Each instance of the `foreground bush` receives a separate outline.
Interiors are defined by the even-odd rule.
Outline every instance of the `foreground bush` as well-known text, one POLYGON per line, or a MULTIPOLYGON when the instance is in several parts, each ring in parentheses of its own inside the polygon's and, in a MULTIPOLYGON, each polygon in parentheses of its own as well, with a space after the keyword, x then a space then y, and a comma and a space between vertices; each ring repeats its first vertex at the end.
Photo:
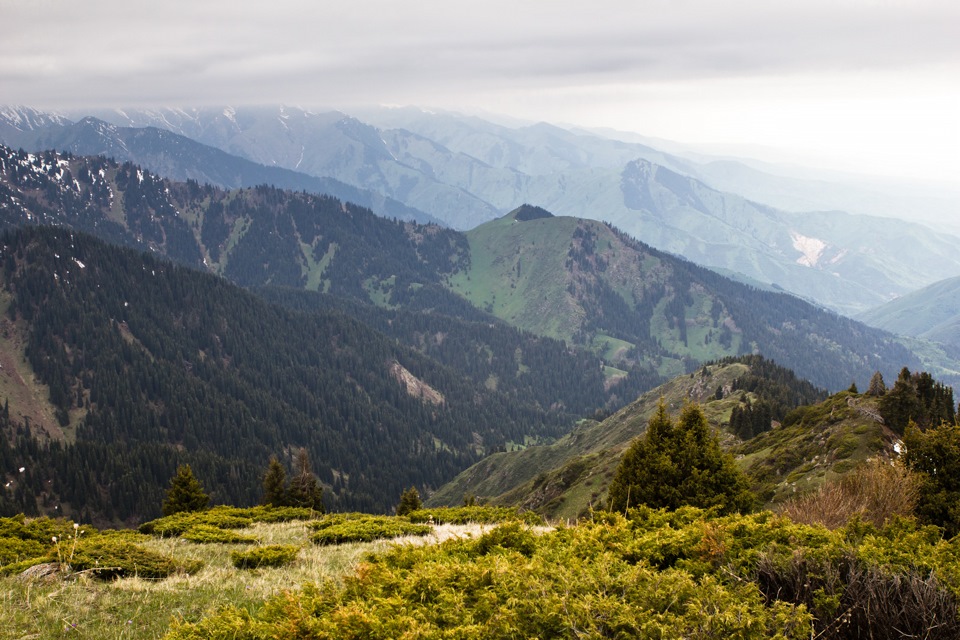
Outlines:
POLYGON ((0 518, 0 575, 10 575, 19 573, 32 566, 49 562, 65 563, 82 538, 87 539, 98 534, 97 530, 88 525, 82 526, 69 520, 44 517, 28 519, 22 514, 16 516, 0 518))
POLYGON ((447 507, 429 509, 420 509, 406 514, 411 522, 420 523, 431 522, 435 524, 492 524, 518 520, 533 525, 540 525, 544 524, 542 517, 534 512, 530 511, 521 512, 515 507, 471 506, 447 507))
POLYGON ((268 545, 250 549, 245 551, 237 551, 231 552, 231 562, 237 569, 254 569, 264 567, 277 567, 289 564, 296 560, 300 547, 293 545, 268 545))
POLYGON ((403 518, 384 516, 375 516, 355 517, 351 515, 338 521, 338 518, 324 519, 314 525, 319 530, 311 536, 311 540, 317 545, 334 545, 355 542, 371 542, 375 540, 390 539, 406 536, 422 536, 427 535, 433 531, 432 526, 412 523, 403 518))
POLYGON ((698 579, 681 570, 658 571, 647 564, 632 562, 608 548, 610 542, 632 538, 627 522, 621 518, 611 525, 585 525, 536 537, 516 522, 494 530, 477 540, 463 540, 425 547, 398 546, 360 566, 356 574, 339 587, 331 582, 275 597, 255 614, 236 607, 195 624, 178 624, 167 638, 178 640, 225 637, 263 638, 289 636, 292 629, 300 637, 325 638, 441 638, 574 638, 578 637, 723 638, 809 638, 809 616, 803 609, 781 602, 766 603, 756 586, 732 580, 729 585, 714 577, 698 579))
POLYGON ((150 579, 161 579, 175 573, 193 573, 202 568, 203 563, 198 561, 178 560, 146 549, 122 539, 100 536, 80 543, 69 559, 69 567, 72 572, 84 571, 104 580, 122 577, 138 577, 150 579))
POLYGON ((181 561, 146 549, 136 544, 139 534, 129 531, 106 531, 101 533, 88 525, 81 526, 69 520, 44 518, 27 519, 22 515, 9 518, 0 518, 0 575, 16 575, 32 566, 49 563, 58 567, 59 572, 66 575, 83 572, 101 579, 134 576, 152 579, 161 579, 178 572, 192 573, 200 569, 203 563, 192 561, 181 561))
POLYGON ((768 512, 720 517, 690 507, 670 512, 643 508, 630 511, 629 519, 617 514, 602 514, 594 521, 537 535, 519 523, 508 523, 479 537, 423 546, 397 546, 367 560, 341 584, 331 581, 276 596, 258 610, 236 607, 192 624, 176 624, 167 638, 174 640, 235 637, 386 638, 673 638, 886 639, 909 637, 960 638, 956 606, 960 585, 960 541, 943 541, 938 530, 897 518, 881 528, 857 520, 838 530, 799 524, 768 512))

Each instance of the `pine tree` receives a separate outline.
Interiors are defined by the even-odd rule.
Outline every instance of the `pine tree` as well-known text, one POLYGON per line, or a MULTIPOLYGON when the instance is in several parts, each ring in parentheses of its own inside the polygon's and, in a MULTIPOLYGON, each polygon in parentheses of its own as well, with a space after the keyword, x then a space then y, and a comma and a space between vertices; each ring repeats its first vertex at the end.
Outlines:
POLYGON ((264 475, 263 480, 264 495, 262 504, 277 507, 288 505, 288 499, 287 476, 285 468, 276 456, 271 456, 267 470, 264 475))
POLYGON ((311 464, 306 449, 302 448, 297 453, 295 461, 296 472, 291 480, 288 497, 290 506, 309 508, 322 513, 324 512, 323 499, 323 491, 316 476, 312 472, 311 464))
POLYGON ((403 516, 422 508, 422 502, 419 493, 416 488, 411 486, 410 488, 402 492, 400 497, 400 501, 396 509, 396 516, 403 516))
POLYGON ((675 509, 685 505, 707 508, 715 507, 722 513, 748 510, 754 501, 749 491, 746 478, 736 465, 732 457, 721 450, 717 436, 711 431, 700 407, 691 403, 682 410, 678 423, 674 425, 661 398, 657 411, 649 421, 647 431, 633 442, 624 455, 609 489, 609 510, 623 511, 632 506, 643 504, 656 508, 675 509))
POLYGON ((960 425, 945 423, 925 431, 911 423, 905 431, 904 440, 906 451, 904 459, 908 467, 920 475, 921 481, 916 513, 921 521, 942 527, 947 538, 960 534, 960 425))
POLYGON ((878 371, 876 371, 871 378, 868 386, 867 395, 876 397, 883 396, 886 392, 886 386, 882 374, 878 371))
POLYGON ((184 512, 200 511, 206 509, 209 503, 209 497, 193 473, 190 465, 182 465, 178 467, 176 475, 172 478, 171 483, 162 504, 162 512, 165 517, 175 513, 184 512))

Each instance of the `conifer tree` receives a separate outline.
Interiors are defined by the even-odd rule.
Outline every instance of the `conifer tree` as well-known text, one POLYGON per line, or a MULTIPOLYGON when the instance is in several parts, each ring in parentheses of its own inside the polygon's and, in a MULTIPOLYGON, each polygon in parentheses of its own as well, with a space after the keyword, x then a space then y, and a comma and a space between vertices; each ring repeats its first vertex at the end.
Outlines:
POLYGON ((200 511, 206 509, 209 503, 209 497, 193 473, 189 464, 179 466, 176 474, 172 479, 164 500, 162 504, 162 512, 165 517, 175 513, 184 512, 200 511))
POLYGON ((286 469, 276 456, 271 456, 267 470, 264 475, 263 481, 264 493, 263 504, 276 507, 284 506, 288 506, 288 494, 286 469))
POLYGON ((686 505, 708 508, 715 507, 722 513, 749 510, 753 500, 749 491, 746 478, 736 465, 732 457, 721 450, 717 436, 711 431, 700 407, 691 403, 682 410, 678 423, 674 426, 662 398, 657 410, 649 422, 647 431, 633 442, 624 455, 609 489, 609 510, 623 511, 632 506, 643 504, 656 508, 674 509, 686 505))
POLYGON ((886 386, 882 374, 878 371, 876 371, 871 378, 868 386, 867 395, 878 397, 883 396, 886 392, 886 386))
POLYGON ((925 431, 910 423, 905 432, 904 441, 906 452, 904 459, 908 467, 920 475, 921 481, 916 513, 921 521, 942 527, 947 538, 960 534, 960 425, 945 423, 925 431))
POLYGON ((410 488, 402 492, 400 497, 400 501, 396 509, 396 516, 404 516, 411 512, 422 508, 422 502, 419 493, 416 488, 411 486, 410 488))
POLYGON ((323 499, 323 491, 317 478, 313 473, 309 457, 305 448, 301 448, 297 453, 295 461, 295 475, 291 478, 288 496, 289 496, 289 506, 309 508, 322 513, 324 512, 323 499))

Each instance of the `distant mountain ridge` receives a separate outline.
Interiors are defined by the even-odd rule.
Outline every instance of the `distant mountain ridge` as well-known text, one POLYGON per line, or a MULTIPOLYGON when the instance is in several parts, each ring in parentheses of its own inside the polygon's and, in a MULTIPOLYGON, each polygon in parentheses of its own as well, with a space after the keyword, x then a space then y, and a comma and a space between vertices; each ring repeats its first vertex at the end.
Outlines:
POLYGON ((647 387, 709 359, 760 351, 828 388, 846 388, 854 379, 864 383, 877 368, 892 377, 903 366, 917 367, 917 359, 888 335, 824 311, 786 294, 764 293, 648 247, 599 222, 547 215, 546 211, 524 208, 463 235, 435 225, 393 222, 332 198, 262 187, 226 192, 193 183, 167 182, 130 164, 117 165, 101 158, 66 157, 51 153, 34 155, 8 150, 0 158, 4 179, 0 193, 0 222, 14 226, 30 223, 57 224, 95 233, 111 241, 150 249, 191 266, 217 272, 244 286, 284 286, 332 294, 386 307, 462 310, 466 302, 513 325, 545 337, 565 340, 602 357, 609 392, 647 387))
POLYGON ((440 222, 430 215, 375 192, 357 188, 329 177, 317 177, 275 166, 261 165, 167 130, 154 127, 133 128, 114 125, 92 117, 86 117, 74 123, 63 118, 41 119, 22 116, 12 122, 24 123, 25 129, 0 129, 0 140, 13 147, 22 147, 35 152, 52 149, 88 156, 100 155, 137 164, 157 174, 178 181, 193 180, 228 189, 250 187, 267 184, 280 188, 328 195, 366 207, 384 216, 423 222, 440 222))
MULTIPOLYGON (((735 163, 691 160, 646 146, 542 124, 510 128, 473 118, 408 109, 369 112, 376 127, 339 112, 316 113, 291 107, 263 108, 222 108, 101 111, 93 114, 118 125, 167 129, 258 163, 331 178, 406 204, 458 229, 469 229, 528 202, 558 214, 609 221, 636 238, 699 263, 778 287, 846 314, 855 314, 947 276, 960 275, 960 260, 952 249, 959 240, 925 226, 894 219, 827 211, 790 213, 751 201, 764 195, 764 184, 772 196, 784 192, 783 178, 735 163), (726 189, 744 187, 750 198, 716 189, 711 183, 726 189)), ((829 191, 823 184, 793 181, 789 189, 812 194, 829 191)), ((813 198, 811 204, 845 201, 813 198)), ((372 199, 362 201, 377 210, 372 199)))
POLYGON ((867 324, 895 333, 941 343, 960 351, 960 276, 940 281, 858 315, 858 319, 867 324))

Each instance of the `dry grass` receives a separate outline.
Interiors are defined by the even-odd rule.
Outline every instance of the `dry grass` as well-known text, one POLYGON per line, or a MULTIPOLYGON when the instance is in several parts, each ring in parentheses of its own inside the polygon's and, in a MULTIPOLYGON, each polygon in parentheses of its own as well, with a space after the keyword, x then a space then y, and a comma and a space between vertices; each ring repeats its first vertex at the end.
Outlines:
POLYGON ((837 481, 827 483, 815 491, 789 501, 782 507, 782 513, 796 522, 806 524, 821 524, 832 529, 843 526, 855 516, 878 526, 882 525, 894 516, 912 514, 916 503, 919 487, 917 477, 902 465, 874 459, 837 481))

